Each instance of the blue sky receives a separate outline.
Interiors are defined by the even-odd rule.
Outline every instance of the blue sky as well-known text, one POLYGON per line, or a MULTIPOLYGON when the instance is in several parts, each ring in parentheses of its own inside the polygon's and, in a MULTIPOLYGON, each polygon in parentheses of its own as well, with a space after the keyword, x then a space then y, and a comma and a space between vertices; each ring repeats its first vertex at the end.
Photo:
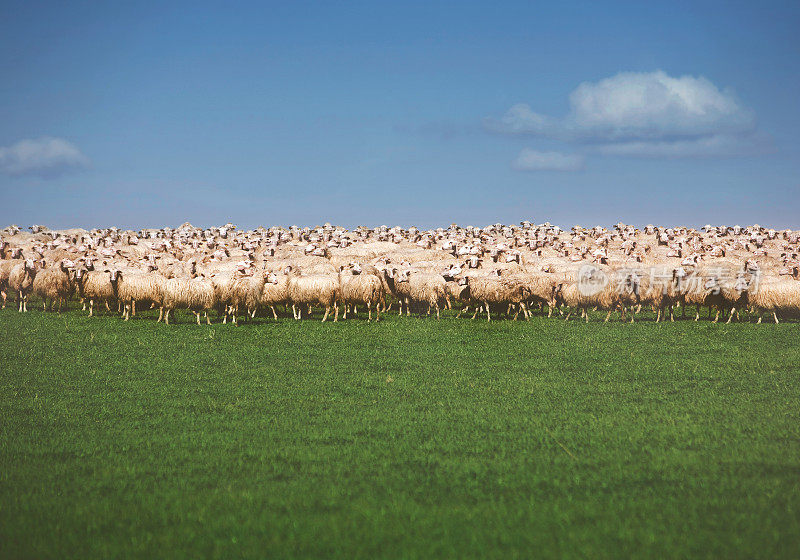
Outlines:
POLYGON ((0 224, 143 227, 192 223, 203 226, 233 221, 243 227, 278 224, 419 225, 511 223, 526 219, 562 224, 663 223, 676 224, 735 223, 800 228, 800 5, 796 2, 543 3, 335 2, 177 3, 44 3, 27 1, 0 5, 0 224))

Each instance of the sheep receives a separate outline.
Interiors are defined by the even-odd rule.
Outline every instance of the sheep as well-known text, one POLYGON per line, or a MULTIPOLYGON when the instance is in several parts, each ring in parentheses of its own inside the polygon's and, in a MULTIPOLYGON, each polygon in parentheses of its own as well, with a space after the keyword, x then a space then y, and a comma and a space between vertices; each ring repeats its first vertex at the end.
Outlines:
POLYGON ((718 310, 714 322, 718 321, 720 313, 726 309, 734 306, 734 301, 740 296, 730 293, 726 295, 725 290, 730 286, 720 279, 735 278, 737 274, 734 269, 718 265, 711 267, 697 267, 685 278, 680 299, 685 306, 696 305, 696 311, 695 322, 699 319, 701 306, 707 306, 709 310, 709 318, 714 307, 718 310))
POLYGON ((53 306, 58 302, 58 312, 60 313, 65 300, 69 299, 74 291, 74 286, 71 278, 73 271, 74 263, 68 260, 61 260, 54 266, 46 267, 37 274, 32 285, 32 292, 43 300, 44 311, 48 309, 48 303, 53 306))
POLYGON ((244 306, 247 311, 247 315, 254 314, 255 310, 259 304, 266 280, 269 273, 267 271, 249 276, 238 276, 234 277, 228 291, 229 298, 226 302, 227 307, 226 314, 231 314, 233 323, 237 325, 237 315, 240 306, 244 306))
MULTIPOLYGON (((509 275, 502 275, 505 280, 513 280, 524 286, 529 295, 526 302, 522 302, 527 306, 548 304, 548 317, 552 317, 552 311, 556 306, 555 293, 557 284, 557 280, 553 275, 543 274, 534 274, 526 272, 524 273, 513 273, 509 275)), ((529 314, 527 309, 523 308, 523 311, 527 319, 529 314)))
POLYGON ((338 298, 344 307, 343 320, 347 317, 348 305, 353 305, 355 315, 355 306, 362 304, 368 307, 368 322, 371 321, 372 305, 376 306, 377 316, 376 320, 380 321, 380 308, 379 303, 384 297, 383 285, 380 279, 372 273, 362 273, 362 269, 358 266, 348 269, 342 266, 338 276, 338 298))
POLYGON ((9 292, 9 282, 10 274, 14 267, 21 262, 18 260, 0 260, 0 295, 2 298, 2 308, 4 309, 6 305, 8 290, 9 292))
POLYGON ((779 321, 778 314, 796 316, 800 315, 800 283, 792 279, 778 279, 767 281, 758 282, 756 289, 748 294, 748 303, 759 316, 758 323, 762 323, 763 313, 771 311, 776 325, 779 321))
POLYGON ((442 274, 413 272, 407 270, 398 274, 393 278, 395 287, 401 304, 400 312, 402 316, 402 303, 406 304, 406 315, 410 315, 410 303, 421 304, 427 304, 427 312, 429 316, 435 306, 437 319, 440 319, 440 310, 439 301, 446 301, 446 282, 442 274))
POLYGON ((606 272, 600 269, 593 267, 586 270, 579 271, 575 276, 575 280, 563 281, 558 284, 555 295, 555 299, 570 309, 564 319, 568 321, 574 310, 579 309, 587 323, 589 320, 587 310, 594 307, 609 311, 604 322, 609 320, 611 313, 619 304, 620 297, 615 293, 615 289, 606 272))
POLYGON ((451 297, 453 302, 469 303, 468 294, 469 294, 465 281, 462 285, 458 280, 446 280, 445 287, 446 299, 448 308, 452 308, 451 297))
POLYGON ((666 315, 666 309, 669 310, 670 321, 674 323, 674 306, 680 304, 684 294, 686 273, 683 267, 672 268, 668 267, 653 267, 648 274, 641 277, 643 285, 640 289, 640 302, 650 304, 657 313, 656 322, 661 320, 662 315, 666 315))
POLYGON ((76 283, 79 296, 84 300, 89 300, 89 317, 93 316, 93 309, 95 301, 105 303, 106 310, 110 310, 109 303, 118 300, 118 290, 120 274, 118 270, 91 271, 87 271, 83 268, 79 267, 76 272, 76 283))
POLYGON ((136 303, 149 303, 160 308, 158 322, 163 319, 163 307, 164 285, 167 280, 164 276, 154 271, 144 272, 130 272, 126 271, 119 282, 117 290, 117 299, 124 305, 123 318, 127 322, 132 315, 136 316, 136 303))
POLYGON ((272 311, 273 316, 277 321, 277 314, 274 306, 278 304, 285 304, 289 302, 288 283, 289 279, 287 275, 282 273, 278 274, 272 272, 268 274, 265 284, 264 284, 259 302, 263 306, 269 306, 272 311))
POLYGON ((646 289, 647 276, 641 270, 623 268, 610 270, 612 295, 610 302, 606 301, 604 291, 599 292, 599 298, 596 306, 607 310, 606 323, 615 309, 620 309, 620 319, 624 321, 626 308, 631 308, 631 322, 634 322, 634 307, 640 307, 643 302, 642 294, 646 289), (645 289, 643 290, 643 282, 645 282, 645 289))
MULTIPOLYGON (((482 304, 487 314, 487 321, 491 320, 490 308, 492 304, 512 305, 517 303, 521 307, 526 318, 528 317, 525 301, 530 295, 530 290, 521 282, 517 279, 486 276, 466 276, 466 287, 468 291, 466 295, 471 301, 482 304)), ((477 309, 473 318, 478 314, 477 309)))
POLYGON ((298 269, 289 268, 288 291, 289 300, 292 304, 293 314, 296 320, 302 318, 302 305, 313 305, 317 304, 325 308, 325 312, 322 321, 326 320, 332 306, 334 310, 334 322, 338 321, 338 305, 337 301, 338 279, 335 275, 325 275, 319 274, 302 276, 298 269))
POLYGON ((9 275, 9 287, 17 294, 18 312, 27 312, 27 300, 32 288, 33 283, 38 272, 37 265, 34 259, 28 258, 14 266, 9 275))
POLYGON ((0 259, 5 260, 15 260, 23 258, 23 249, 20 247, 11 247, 9 243, 3 240, 0 244, 0 259))
POLYGON ((230 313, 230 306, 234 297, 233 291, 236 283, 236 277, 234 272, 225 272, 220 274, 212 275, 211 281, 214 291, 214 298, 218 308, 219 315, 223 317, 223 324, 225 324, 230 313))
POLYGON ((192 279, 184 278, 173 278, 165 281, 163 287, 163 305, 164 312, 163 316, 165 324, 169 325, 169 315, 171 311, 180 308, 190 309, 195 315, 199 326, 201 311, 205 314, 206 321, 210 326, 210 320, 208 316, 208 311, 214 308, 217 302, 215 296, 215 289, 212 282, 202 277, 192 279))
POLYGON ((574 281, 562 282, 557 285, 555 293, 556 301, 561 304, 570 309, 565 318, 567 322, 575 309, 580 309, 583 317, 588 321, 588 315, 586 311, 589 306, 579 288, 578 283, 574 281))

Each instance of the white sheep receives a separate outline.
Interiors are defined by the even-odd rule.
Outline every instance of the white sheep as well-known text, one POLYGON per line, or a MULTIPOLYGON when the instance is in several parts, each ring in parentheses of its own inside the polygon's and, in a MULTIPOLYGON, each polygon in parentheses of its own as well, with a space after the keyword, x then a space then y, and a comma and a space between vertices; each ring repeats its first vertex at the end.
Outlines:
POLYGON ((53 266, 46 267, 37 273, 32 285, 32 292, 43 300, 43 306, 46 311, 49 304, 53 306, 58 302, 58 312, 60 313, 64 302, 69 299, 74 291, 74 287, 71 276, 74 263, 68 260, 61 260, 53 266))
POLYGON ((323 275, 319 274, 309 275, 301 275, 298 269, 289 269, 288 293, 292 306, 294 318, 299 320, 302 316, 302 305, 320 305, 325 311, 322 321, 326 320, 332 307, 334 310, 334 322, 338 321, 338 305, 337 301, 338 279, 336 275, 323 275))
POLYGON ((151 304, 160 308, 158 323, 163 317, 163 308, 164 286, 167 280, 164 276, 154 271, 146 272, 139 272, 125 271, 119 282, 117 290, 117 298, 124 305, 123 317, 126 322, 131 316, 135 316, 137 303, 151 304))
POLYGON ((380 309, 379 302, 384 298, 384 291, 382 282, 376 275, 363 272, 360 266, 348 268, 342 267, 338 276, 338 299, 344 306, 344 314, 342 318, 346 319, 349 305, 353 305, 355 315, 355 306, 362 304, 368 308, 368 322, 371 321, 372 311, 372 306, 375 305, 377 314, 376 320, 380 320, 380 309))
POLYGON ((28 258, 14 266, 11 271, 9 277, 9 287, 17 294, 18 312, 27 312, 27 300, 30 293, 36 276, 38 271, 37 265, 34 259, 28 258))
POLYGON ((211 281, 199 277, 194 279, 184 278, 175 278, 169 279, 164 283, 163 296, 164 322, 169 325, 169 315, 171 311, 181 308, 190 309, 195 315, 199 326, 201 313, 205 313, 206 323, 211 324, 208 315, 208 311, 214 309, 216 302, 214 286, 211 281))

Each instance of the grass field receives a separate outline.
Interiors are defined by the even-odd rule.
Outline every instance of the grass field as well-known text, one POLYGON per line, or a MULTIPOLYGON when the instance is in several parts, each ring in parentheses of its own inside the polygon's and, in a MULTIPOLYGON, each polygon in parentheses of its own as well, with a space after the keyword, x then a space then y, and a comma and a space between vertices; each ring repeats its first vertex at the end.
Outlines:
POLYGON ((89 319, 76 310, 60 315, 33 310, 23 316, 9 307, 0 314, 0 555, 7 558, 230 557, 652 557, 797 558, 800 547, 800 353, 798 324, 590 323, 535 318, 530 322, 410 319, 391 317, 378 325, 355 319, 336 324, 286 319, 243 325, 196 326, 187 314, 169 328, 141 317, 126 324, 111 315, 89 319))

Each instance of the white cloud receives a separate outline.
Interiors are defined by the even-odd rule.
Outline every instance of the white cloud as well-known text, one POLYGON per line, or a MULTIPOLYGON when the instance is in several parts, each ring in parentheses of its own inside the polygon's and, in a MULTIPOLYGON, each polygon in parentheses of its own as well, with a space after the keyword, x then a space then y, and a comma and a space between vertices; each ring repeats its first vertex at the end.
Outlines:
POLYGON ((561 124, 559 121, 532 111, 529 105, 524 103, 520 103, 513 106, 507 111, 505 115, 498 120, 492 119, 488 119, 484 122, 488 128, 498 132, 514 134, 529 134, 553 137, 561 136, 561 124))
POLYGON ((739 133, 752 131, 755 125, 753 112, 742 106, 730 91, 721 91, 704 77, 685 76, 673 78, 661 71, 651 73, 621 73, 597 83, 585 82, 570 94, 571 111, 564 123, 567 129, 579 135, 611 139, 661 139, 671 137, 697 137, 725 133, 739 133))
POLYGON ((538 151, 528 148, 524 148, 519 155, 512 163, 512 167, 517 170, 524 171, 554 170, 557 171, 574 171, 582 169, 584 164, 584 156, 576 154, 567 154, 559 152, 549 151, 538 151))
POLYGON ((772 152, 772 147, 768 139, 756 134, 743 136, 721 134, 702 138, 667 141, 637 141, 599 144, 592 147, 592 151, 600 154, 648 158, 686 158, 727 157, 749 155, 772 152))
POLYGON ((0 147, 0 171, 10 175, 38 175, 44 177, 53 177, 61 174, 71 169, 80 168, 88 166, 89 161, 75 145, 63 139, 50 137, 43 137, 36 139, 30 139, 22 140, 8 147, 0 147))
POLYGON ((730 91, 721 91, 706 78, 687 76, 673 78, 661 71, 649 73, 622 73, 595 83, 583 82, 569 95, 571 111, 561 120, 534 112, 529 105, 522 103, 514 105, 498 120, 489 119, 486 126, 499 132, 538 135, 565 139, 597 141, 633 139, 656 139, 680 137, 695 137, 726 133, 739 133, 752 131, 756 125, 753 112, 741 105, 730 91))
POLYGON ((690 76, 672 77, 661 71, 646 73, 624 72, 598 82, 583 82, 569 96, 570 110, 564 118, 554 118, 534 112, 528 104, 515 104, 500 119, 487 119, 485 123, 488 129, 503 133, 546 137, 589 146, 590 151, 623 155, 646 155, 650 157, 666 157, 738 155, 746 153, 749 146, 754 147, 760 143, 751 138, 756 128, 756 120, 753 111, 742 105, 730 90, 721 90, 706 78, 690 76), (699 151, 691 150, 694 145, 699 151))

